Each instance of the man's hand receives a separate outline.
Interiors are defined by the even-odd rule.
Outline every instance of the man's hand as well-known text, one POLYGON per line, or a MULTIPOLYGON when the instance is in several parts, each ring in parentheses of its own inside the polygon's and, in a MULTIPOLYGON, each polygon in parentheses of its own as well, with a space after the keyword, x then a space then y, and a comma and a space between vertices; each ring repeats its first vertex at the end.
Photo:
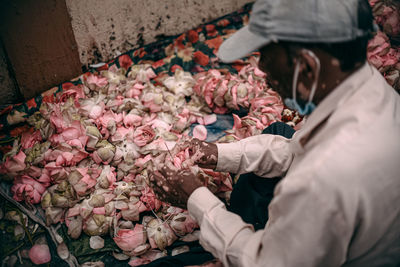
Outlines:
POLYGON ((164 166, 161 170, 153 172, 149 176, 152 187, 154 191, 159 199, 172 205, 178 207, 186 209, 187 207, 187 202, 189 197, 195 189, 206 185, 206 181, 205 177, 200 174, 195 174, 188 169, 175 171, 170 169, 164 166))
POLYGON ((190 156, 195 158, 195 159, 194 163, 198 164, 201 168, 214 169, 215 169, 217 165, 218 155, 218 150, 216 144, 205 142, 203 142, 198 139, 195 138, 190 141, 185 142, 183 146, 185 148, 189 148, 189 152, 190 156))

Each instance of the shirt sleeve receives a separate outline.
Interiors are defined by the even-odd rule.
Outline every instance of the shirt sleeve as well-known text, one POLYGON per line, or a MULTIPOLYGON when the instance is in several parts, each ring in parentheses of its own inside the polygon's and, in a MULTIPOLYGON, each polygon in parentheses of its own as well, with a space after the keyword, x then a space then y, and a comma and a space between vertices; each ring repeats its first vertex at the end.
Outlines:
POLYGON ((294 266, 340 266, 345 262, 347 251, 347 245, 350 241, 352 231, 345 226, 350 224, 345 221, 344 217, 337 207, 341 204, 334 195, 323 192, 317 192, 315 186, 309 184, 305 186, 298 186, 286 185, 283 180, 278 186, 276 194, 269 208, 270 218, 265 229, 255 232, 251 226, 243 222, 239 216, 227 211, 223 203, 204 187, 195 190, 189 199, 188 206, 189 213, 198 221, 201 230, 200 239, 201 245, 222 261, 225 266, 263 266, 267 267, 294 266))
POLYGON ((293 156, 289 148, 290 139, 277 135, 263 134, 260 135, 249 137, 233 143, 223 144, 217 144, 218 150, 218 158, 216 170, 238 174, 253 172, 257 175, 263 177, 276 177, 284 175, 292 162, 293 156))

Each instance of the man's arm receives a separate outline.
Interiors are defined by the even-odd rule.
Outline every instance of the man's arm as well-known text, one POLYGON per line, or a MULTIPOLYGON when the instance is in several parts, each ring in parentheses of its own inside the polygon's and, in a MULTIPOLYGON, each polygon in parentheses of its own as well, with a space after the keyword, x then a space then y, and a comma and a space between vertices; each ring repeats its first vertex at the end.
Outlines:
POLYGON ((287 182, 287 176, 278 186, 276 194, 270 206, 270 217, 265 229, 255 232, 251 226, 243 222, 239 216, 226 210, 224 204, 204 187, 196 189, 190 197, 188 203, 188 209, 190 213, 199 223, 201 231, 200 242, 204 248, 223 261, 225 266, 269 266, 273 267, 288 266, 340 266, 345 260, 347 252, 347 246, 352 234, 352 219, 345 217, 339 207, 341 204, 334 193, 320 191, 321 187, 313 185, 313 182, 307 183, 287 182))
POLYGON ((293 156, 289 148, 290 139, 277 135, 264 134, 260 135, 249 137, 233 143, 223 144, 217 144, 218 150, 218 158, 216 170, 238 174, 253 172, 257 175, 263 177, 274 177, 283 176, 286 172, 291 164, 293 156))

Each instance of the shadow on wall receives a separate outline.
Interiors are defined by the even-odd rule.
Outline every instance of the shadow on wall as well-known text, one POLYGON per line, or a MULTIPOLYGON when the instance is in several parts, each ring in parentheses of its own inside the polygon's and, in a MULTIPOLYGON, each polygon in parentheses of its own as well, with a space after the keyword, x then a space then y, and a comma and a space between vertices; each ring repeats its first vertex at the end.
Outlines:
POLYGON ((9 105, 14 103, 18 103, 23 101, 23 97, 20 92, 17 85, 16 81, 11 77, 15 77, 12 73, 13 71, 11 67, 8 59, 6 56, 2 42, 0 41, 0 110, 4 109, 9 105))

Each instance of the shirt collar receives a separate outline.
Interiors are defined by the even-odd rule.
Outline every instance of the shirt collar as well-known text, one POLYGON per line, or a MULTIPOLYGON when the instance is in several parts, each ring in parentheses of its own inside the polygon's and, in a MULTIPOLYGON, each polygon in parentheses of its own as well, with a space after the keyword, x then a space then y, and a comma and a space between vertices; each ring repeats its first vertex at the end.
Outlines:
POLYGON ((310 115, 307 119, 301 130, 297 131, 293 137, 291 144, 291 151, 296 154, 304 153, 304 144, 303 140, 307 139, 314 129, 321 125, 326 119, 352 95, 358 89, 370 78, 372 77, 373 71, 371 66, 366 62, 362 67, 346 79, 340 84, 329 94, 325 98, 310 115))

